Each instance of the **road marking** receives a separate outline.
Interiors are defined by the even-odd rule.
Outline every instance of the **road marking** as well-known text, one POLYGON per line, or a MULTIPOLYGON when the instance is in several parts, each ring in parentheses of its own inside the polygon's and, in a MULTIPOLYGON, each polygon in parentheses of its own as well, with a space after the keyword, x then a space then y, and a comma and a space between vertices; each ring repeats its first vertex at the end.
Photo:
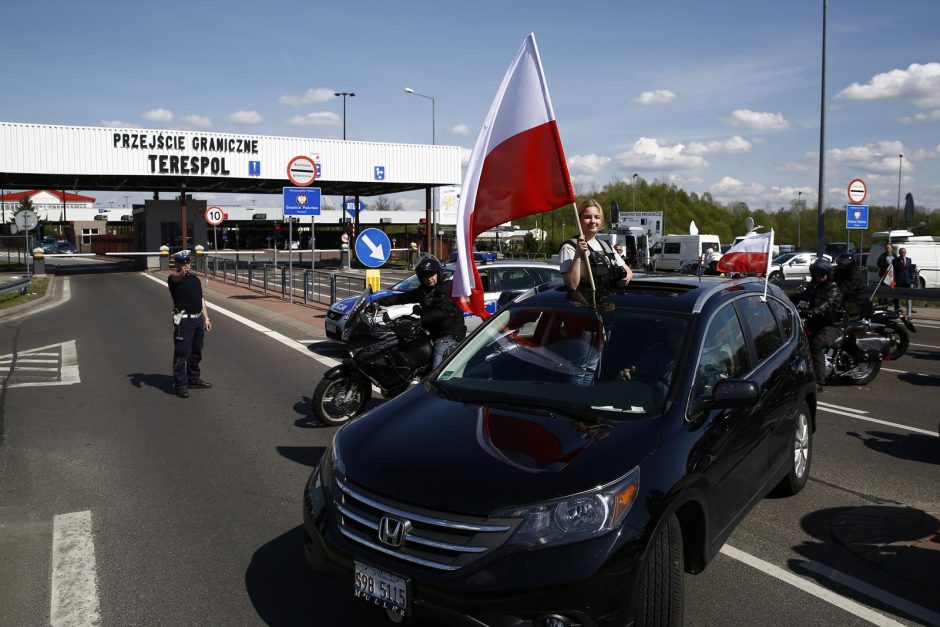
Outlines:
POLYGON ((818 409, 824 411, 857 419, 892 427, 899 429, 913 432, 935 437, 940 437, 937 432, 926 430, 892 422, 882 420, 860 415, 857 413, 851 413, 847 411, 843 411, 827 407, 819 406, 818 409))
MULTIPOLYGON (((207 308, 208 308, 243 324, 279 342, 292 349, 329 367, 337 365, 341 362, 311 352, 307 346, 296 341, 225 308, 219 306, 206 300, 207 308)), ((142 275, 160 284, 165 286, 166 283, 149 274, 142 275)))
POLYGON ((940 625, 940 614, 915 604, 905 599, 882 590, 847 574, 820 563, 811 561, 800 563, 803 568, 816 573, 840 585, 850 588, 890 606, 929 625, 940 625))
POLYGON ((851 408, 833 404, 827 403, 821 401, 817 401, 817 406, 822 406, 826 408, 831 408, 861 414, 867 414, 868 412, 863 410, 859 410, 851 408))
POLYGON ((929 378, 934 379, 940 379, 940 376, 936 375, 915 372, 911 371, 894 369, 882 367, 882 371, 892 372, 896 373, 909 375, 929 378))
POLYGON ((96 570, 90 511, 83 511, 54 516, 51 592, 51 626, 56 627, 68 627, 100 624, 100 616, 96 570))
POLYGON ((12 368, 7 374, 0 376, 0 380, 12 380, 18 372, 58 372, 57 376, 50 380, 40 381, 30 381, 9 383, 8 388, 66 385, 81 383, 77 356, 76 339, 65 342, 41 347, 18 353, 15 357, 11 354, 0 356, 0 365, 12 368), (21 366, 29 363, 59 363, 58 367, 21 366), (36 356, 53 357, 59 358, 50 360, 32 358, 36 356), (58 352, 48 350, 57 348, 58 352))
POLYGON ((882 626, 901 627, 902 623, 896 621, 863 605, 836 593, 813 582, 798 576, 788 571, 726 544, 719 551, 727 556, 737 560, 829 603, 873 624, 882 626))
POLYGON ((940 346, 936 346, 924 344, 914 343, 909 343, 909 346, 912 346, 929 348, 933 349, 940 350, 940 346))

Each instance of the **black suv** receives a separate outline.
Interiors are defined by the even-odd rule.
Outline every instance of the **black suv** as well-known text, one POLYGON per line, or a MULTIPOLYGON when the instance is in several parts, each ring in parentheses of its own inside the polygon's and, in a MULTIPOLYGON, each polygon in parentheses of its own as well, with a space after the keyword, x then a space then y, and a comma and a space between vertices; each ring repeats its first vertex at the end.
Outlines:
POLYGON ((787 495, 800 491, 808 479, 815 422, 815 388, 807 342, 794 307, 773 284, 764 300, 761 280, 708 277, 650 277, 612 294, 573 293, 555 284, 533 289, 501 309, 420 385, 338 430, 303 492, 306 557, 314 569, 349 581, 349 593, 385 607, 392 619, 413 615, 452 625, 534 626, 681 624, 683 570, 695 574, 705 567, 750 508, 774 488, 787 495))

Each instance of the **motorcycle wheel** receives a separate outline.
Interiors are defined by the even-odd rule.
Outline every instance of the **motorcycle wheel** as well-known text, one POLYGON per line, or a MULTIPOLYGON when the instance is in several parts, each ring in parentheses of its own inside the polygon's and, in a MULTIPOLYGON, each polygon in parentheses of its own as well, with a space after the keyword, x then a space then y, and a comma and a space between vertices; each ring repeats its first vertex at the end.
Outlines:
POLYGON ((905 354, 909 346, 909 336, 906 329, 902 326, 894 323, 886 323, 886 333, 890 343, 887 357, 892 360, 896 360, 905 354))
POLYGON ((371 397, 371 385, 366 381, 362 380, 358 382, 346 377, 341 377, 336 379, 324 379, 317 385, 312 398, 314 412, 318 419, 330 426, 339 426, 356 417, 371 397))
POLYGON ((861 358, 856 361, 856 367, 846 372, 840 373, 840 378, 845 381, 855 385, 865 385, 873 380, 879 372, 881 367, 881 362, 875 359, 861 358))

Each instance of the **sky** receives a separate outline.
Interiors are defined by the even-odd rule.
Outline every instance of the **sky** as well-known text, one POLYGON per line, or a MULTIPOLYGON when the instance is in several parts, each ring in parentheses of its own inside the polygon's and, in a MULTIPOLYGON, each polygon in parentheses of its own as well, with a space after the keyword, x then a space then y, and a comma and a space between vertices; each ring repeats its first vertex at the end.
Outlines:
MULTIPOLYGON (((0 122, 177 129, 339 139, 367 141, 421 143, 435 143, 461 146, 465 162, 505 71, 528 33, 535 32, 573 184, 580 195, 632 176, 668 182, 726 203, 744 202, 752 209, 790 207, 797 198, 815 207, 819 182, 823 0, 622 0, 602 2, 511 1, 299 2, 77 2, 8 0, 4 9, 4 52, 0 57, 4 97, 0 101, 0 122), (346 100, 345 120, 339 91, 356 93, 346 100), (406 86, 435 100, 408 95, 406 86)), ((824 201, 829 206, 844 206, 851 180, 862 178, 869 188, 868 204, 893 206, 910 191, 918 207, 940 209, 940 0, 828 0, 824 201)), ((423 209, 423 194, 396 195, 404 209, 423 209)), ((124 205, 124 193, 88 192, 103 204, 124 205)), ((200 195, 211 202, 249 203, 251 196, 200 195)), ((131 194, 131 203, 148 195, 131 194)), ((272 199, 257 197, 258 207, 272 199)))

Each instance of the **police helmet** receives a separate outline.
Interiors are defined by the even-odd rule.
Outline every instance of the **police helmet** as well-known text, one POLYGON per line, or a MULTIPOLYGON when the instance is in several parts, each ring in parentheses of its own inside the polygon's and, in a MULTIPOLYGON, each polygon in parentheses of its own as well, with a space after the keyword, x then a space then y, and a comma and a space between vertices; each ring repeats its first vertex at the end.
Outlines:
POLYGON ((817 258, 810 266, 810 271, 811 277, 815 279, 825 275, 829 278, 831 278, 833 273, 833 268, 831 262, 825 258, 817 258))
POLYGON ((181 264, 190 263, 192 259, 192 251, 186 249, 178 252, 173 255, 174 262, 181 264))
POLYGON ((426 257, 420 261, 415 268, 415 273, 424 284, 425 279, 435 275, 439 277, 441 272, 441 264, 435 257, 426 257))

